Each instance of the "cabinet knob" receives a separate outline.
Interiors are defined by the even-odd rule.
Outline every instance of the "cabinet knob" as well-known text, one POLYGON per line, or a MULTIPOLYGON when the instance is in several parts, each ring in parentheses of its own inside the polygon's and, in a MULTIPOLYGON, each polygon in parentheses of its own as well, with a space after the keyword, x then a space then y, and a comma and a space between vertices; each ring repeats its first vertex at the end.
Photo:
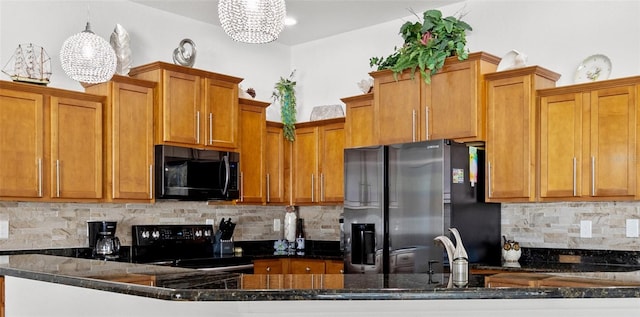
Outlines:
POLYGON ((271 271, 271 267, 267 267, 266 270, 266 272, 270 272, 271 271))
POLYGON ((306 267, 305 270, 308 274, 311 270, 310 267, 306 267))

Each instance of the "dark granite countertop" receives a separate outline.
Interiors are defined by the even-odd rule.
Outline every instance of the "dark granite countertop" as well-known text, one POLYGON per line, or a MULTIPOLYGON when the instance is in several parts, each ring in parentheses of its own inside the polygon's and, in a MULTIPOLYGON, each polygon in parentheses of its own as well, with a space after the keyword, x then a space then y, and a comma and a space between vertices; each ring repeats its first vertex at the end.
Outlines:
MULTIPOLYGON (((303 300, 371 300, 492 299, 554 298, 640 298, 640 287, 572 288, 510 288, 504 289, 484 288, 482 276, 473 274, 470 279, 470 285, 464 288, 448 287, 448 275, 410 274, 372 275, 349 274, 344 276, 344 289, 290 289, 268 290, 244 290, 239 287, 242 275, 234 273, 217 273, 180 268, 64 257, 36 254, 4 255, 0 265, 0 275, 16 277, 132 295, 169 300, 202 301, 303 300), (110 281, 110 277, 128 275, 154 275, 157 287, 110 281)), ((640 270, 630 272, 603 272, 563 273, 583 277, 591 277, 640 282, 640 270)))

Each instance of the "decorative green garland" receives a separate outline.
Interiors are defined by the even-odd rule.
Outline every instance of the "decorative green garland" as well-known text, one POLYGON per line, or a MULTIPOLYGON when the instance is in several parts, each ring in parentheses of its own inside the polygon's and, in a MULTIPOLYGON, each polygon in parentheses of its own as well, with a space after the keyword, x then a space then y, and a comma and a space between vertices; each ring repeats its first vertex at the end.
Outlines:
POLYGON ((295 88, 296 82, 292 80, 295 70, 294 70, 287 79, 281 77, 275 86, 275 90, 272 95, 273 99, 280 102, 281 106, 281 117, 283 125, 284 138, 292 143, 295 139, 296 108, 296 103, 295 88))

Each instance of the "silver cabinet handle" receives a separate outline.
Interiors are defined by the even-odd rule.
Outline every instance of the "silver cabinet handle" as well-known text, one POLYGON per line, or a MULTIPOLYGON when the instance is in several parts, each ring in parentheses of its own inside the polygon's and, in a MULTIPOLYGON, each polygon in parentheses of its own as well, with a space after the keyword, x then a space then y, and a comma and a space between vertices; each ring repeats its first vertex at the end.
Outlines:
POLYGON ((58 160, 56 160, 56 197, 60 197, 60 161, 58 160))
POLYGON ((200 144, 200 111, 197 111, 196 114, 196 143, 200 144))
POLYGON ((244 200, 244 181, 243 172, 241 172, 240 175, 240 201, 243 202, 244 200))
POLYGON ((592 189, 592 196, 594 196, 596 195, 595 190, 595 158, 593 155, 591 158, 591 173, 592 179, 591 177, 592 189))
POLYGON ((429 106, 425 107, 425 139, 428 140, 430 139, 429 134, 429 106))
POLYGON ((488 197, 491 198, 492 196, 492 185, 491 178, 492 170, 490 160, 488 163, 487 173, 488 193, 488 197))
POLYGON ((212 145, 213 143, 213 114, 211 113, 209 113, 209 145, 212 145))
POLYGON ((315 188, 314 183, 314 174, 311 174, 311 202, 314 202, 314 192, 315 188))
POLYGON ((270 175, 268 172, 266 175, 266 201, 267 203, 270 202, 270 175))
POLYGON ((322 172, 320 175, 320 192, 321 190, 320 196, 321 194, 320 198, 321 202, 323 202, 325 201, 325 197, 324 186, 325 186, 324 179, 324 175, 322 172))
POLYGON ((415 142, 416 140, 416 111, 414 108, 412 111, 412 141, 415 142))
POLYGON ((577 196, 576 179, 576 172, 577 160, 575 156, 573 159, 573 196, 577 196))
POLYGON ((153 199, 153 190, 154 186, 153 181, 153 166, 152 163, 149 167, 149 198, 152 199, 153 199))
POLYGON ((310 267, 306 267, 305 269, 306 273, 310 273, 311 270, 310 267))
POLYGON ((42 197, 43 195, 43 173, 42 162, 42 158, 38 158, 37 162, 38 170, 38 197, 42 197))

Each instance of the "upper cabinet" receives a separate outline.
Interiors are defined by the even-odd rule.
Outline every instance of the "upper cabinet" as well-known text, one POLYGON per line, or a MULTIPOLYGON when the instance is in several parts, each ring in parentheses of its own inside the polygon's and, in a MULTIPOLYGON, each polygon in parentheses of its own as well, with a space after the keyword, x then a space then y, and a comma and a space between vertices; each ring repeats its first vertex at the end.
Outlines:
POLYGON ((12 200, 44 200, 79 201, 96 201, 102 198, 102 161, 103 147, 102 138, 102 110, 105 97, 25 84, 0 81, 0 119, 3 123, 0 127, 0 170, 0 198, 12 200))
POLYGON ((377 142, 378 136, 375 124, 375 114, 373 105, 374 101, 374 97, 373 93, 366 94, 340 99, 346 104, 345 133, 345 148, 349 148, 375 145, 377 142))
POLYGON ((540 67, 533 66, 484 75, 487 82, 487 118, 488 122, 486 146, 486 201, 491 202, 527 202, 536 200, 536 171, 537 117, 536 94, 537 89, 554 87, 556 82, 560 75, 540 67))
POLYGON ((246 99, 241 98, 239 102, 240 108, 240 114, 239 118, 240 126, 240 182, 241 186, 239 203, 265 203, 267 199, 265 162, 267 145, 266 118, 266 108, 270 105, 269 103, 246 99))
POLYGON ((243 79, 235 77, 205 71, 161 62, 155 62, 131 69, 130 76, 158 83, 157 93, 159 104, 155 112, 156 131, 155 136, 155 143, 204 148, 234 149, 238 148, 238 84, 243 79))
POLYGON ((294 204, 327 204, 343 202, 343 181, 344 136, 344 118, 338 118, 304 123, 296 125, 296 140, 292 143, 291 160, 291 168, 292 200, 294 204))
POLYGON ((374 80, 373 101, 374 117, 374 137, 378 136, 375 144, 388 144, 447 138, 462 142, 470 142, 485 141, 486 121, 485 83, 483 74, 495 72, 500 59, 484 52, 470 53, 468 60, 460 61, 455 57, 448 57, 443 68, 431 78, 431 84, 426 84, 418 72, 412 77, 409 71, 396 75, 390 70, 377 71, 370 73, 374 80))
POLYGON ((284 155, 291 149, 291 142, 285 140, 282 123, 272 122, 268 121, 266 125, 265 169, 266 191, 266 203, 272 204, 281 204, 288 203, 290 196, 286 186, 290 184, 289 179, 286 175, 290 172, 290 167, 289 162, 284 159, 290 159, 290 155, 284 155))
POLYGON ((107 100, 103 112, 104 134, 104 153, 105 201, 120 201, 149 202, 153 200, 153 166, 154 162, 153 141, 153 127, 154 91, 157 83, 115 75, 111 81, 86 87, 86 92, 106 96, 107 100))
POLYGON ((638 92, 640 80, 636 77, 542 90, 538 91, 540 99, 540 199, 544 201, 565 200, 625 200, 634 199, 637 195, 637 156, 638 92))

